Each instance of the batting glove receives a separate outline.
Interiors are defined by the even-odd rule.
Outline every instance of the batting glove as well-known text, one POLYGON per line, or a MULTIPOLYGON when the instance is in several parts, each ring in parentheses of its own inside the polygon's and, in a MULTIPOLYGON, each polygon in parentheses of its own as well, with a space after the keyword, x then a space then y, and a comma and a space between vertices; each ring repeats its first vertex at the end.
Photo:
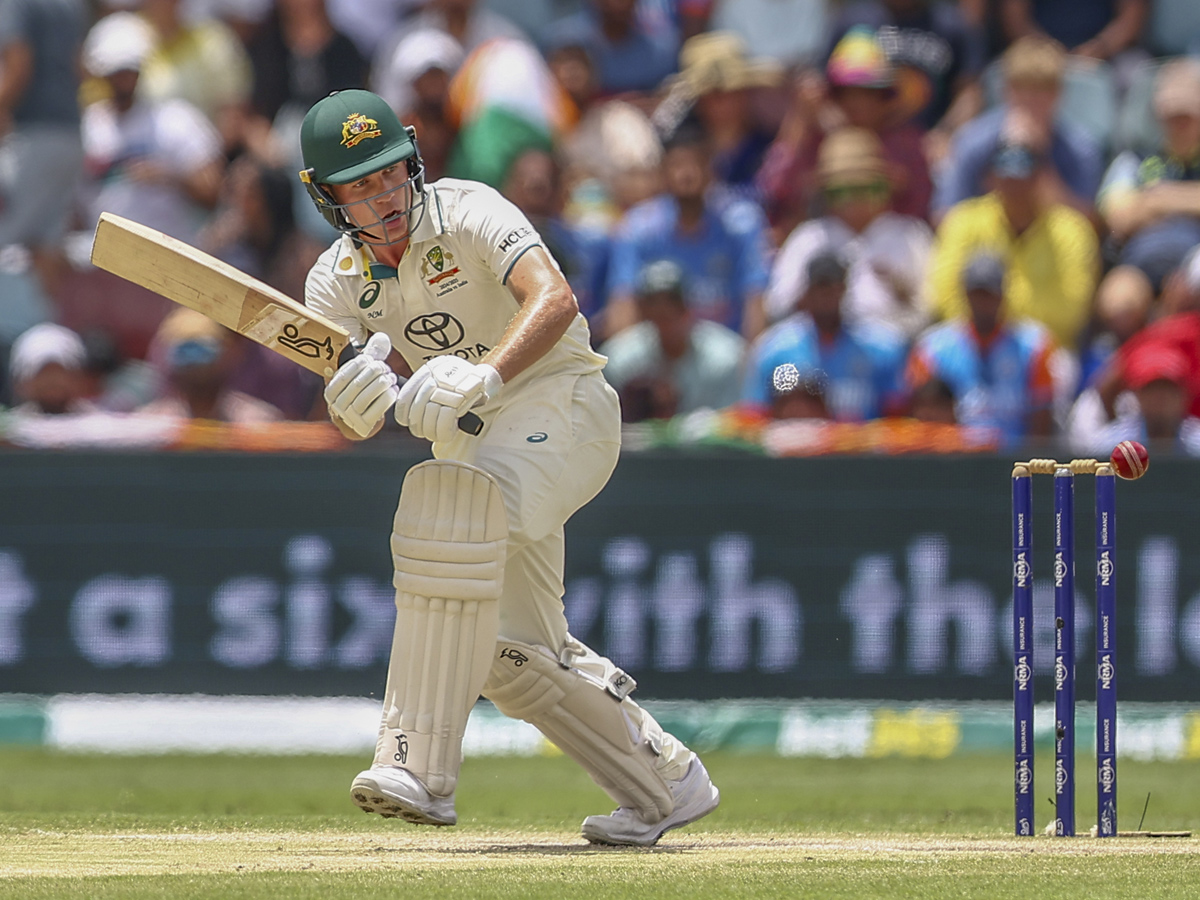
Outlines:
POLYGON ((329 411, 362 437, 366 437, 374 430, 398 395, 397 376, 384 361, 392 348, 387 334, 375 333, 368 341, 362 353, 341 366, 325 388, 324 395, 329 411))
POLYGON ((432 359, 419 369, 400 390, 395 409, 396 420, 403 426, 407 426, 414 436, 436 442, 450 441, 457 433, 457 420, 475 405, 486 402, 495 396, 503 385, 502 378, 495 368, 487 364, 473 364, 454 356, 440 356, 432 359))

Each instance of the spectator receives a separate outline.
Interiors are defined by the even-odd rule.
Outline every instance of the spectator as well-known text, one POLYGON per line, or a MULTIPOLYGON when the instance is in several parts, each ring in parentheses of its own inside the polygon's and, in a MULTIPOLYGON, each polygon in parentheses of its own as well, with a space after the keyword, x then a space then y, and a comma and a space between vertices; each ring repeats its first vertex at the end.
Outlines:
POLYGON ((960 274, 961 291, 965 294, 969 316, 940 324, 923 334, 914 345, 908 361, 906 378, 910 392, 920 393, 932 378, 946 383, 956 400, 956 419, 961 425, 995 429, 1006 446, 1014 446, 1029 438, 1046 438, 1052 433, 1055 386, 1051 371, 1054 342, 1048 331, 1036 322, 1012 320, 1005 287, 1005 263, 999 256, 984 252, 972 254, 960 274))
POLYGON ((1123 152, 1113 161, 1104 177, 1098 200, 1099 210, 1119 246, 1119 262, 1140 268, 1149 278, 1156 293, 1171 270, 1176 268, 1190 248, 1200 243, 1200 60, 1180 59, 1162 66, 1154 94, 1154 109, 1163 131, 1163 145, 1159 152, 1142 159, 1132 151, 1123 152))
POLYGON ((89 202, 88 228, 94 227, 101 211, 109 211, 145 224, 192 244, 201 225, 217 201, 223 166, 219 136, 202 113, 184 100, 139 99, 140 70, 152 47, 153 35, 142 19, 130 13, 115 13, 99 21, 90 32, 84 45, 84 63, 91 73, 106 80, 111 96, 86 108, 82 122, 89 202))
POLYGON ((950 385, 938 377, 930 377, 911 391, 909 402, 909 416, 918 421, 930 423, 953 425, 957 424, 956 399, 954 392, 950 385))
MULTIPOLYGON (((208 228, 198 237, 198 245, 215 256, 268 283, 290 297, 303 297, 305 273, 324 248, 297 227, 293 201, 294 175, 246 154, 229 165, 221 192, 222 202, 208 228)), ((322 385, 320 377, 259 344, 248 344, 229 380, 232 386, 271 403, 292 419, 308 419, 322 385)))
POLYGON ((335 28, 352 39, 360 52, 367 59, 376 60, 381 50, 394 44, 397 27, 418 8, 425 4, 425 0, 327 0, 329 17, 335 28))
POLYGON ((700 125, 708 137, 713 153, 713 170, 719 183, 749 194, 753 192, 753 182, 773 135, 755 120, 752 98, 754 89, 776 86, 782 79, 782 69, 773 62, 747 60, 741 39, 731 32, 710 32, 690 38, 684 45, 680 55, 682 69, 667 95, 654 114, 661 131, 670 133, 685 116, 700 125))
POLYGON ((953 205, 984 193, 989 163, 1002 142, 1026 145, 1048 161, 1040 175, 1039 190, 1054 202, 1065 203, 1091 216, 1102 173, 1102 151, 1085 131, 1056 117, 1066 66, 1066 55, 1059 44, 1045 36, 1032 35, 1015 40, 1002 57, 1005 96, 1004 102, 963 126, 956 135, 939 181, 934 203, 935 216, 939 218, 953 205))
POLYGON ((818 370, 811 370, 803 374, 791 363, 783 363, 772 374, 770 417, 775 420, 792 419, 828 420, 832 418, 826 402, 827 382, 824 373, 818 370))
POLYGON ((595 63, 600 92, 604 95, 654 91, 666 77, 675 71, 679 47, 678 34, 647 29, 637 15, 637 0, 588 0, 587 8, 552 25, 547 32, 547 44, 558 47, 569 43, 586 47, 595 63))
POLYGON ((572 222, 610 231, 627 209, 659 193, 662 149, 658 134, 648 116, 632 103, 601 96, 593 57, 584 42, 567 35, 547 49, 549 65, 556 81, 574 106, 580 118, 560 139, 569 199, 566 215, 572 222))
POLYGON ((1150 0, 1100 0, 1096 2, 1080 3, 1075 0, 1000 0, 999 10, 1003 29, 1009 40, 1015 41, 1031 35, 1048 37, 1067 48, 1070 53, 1099 60, 1111 60, 1137 44, 1149 14, 1150 0))
POLYGON ((1146 444, 1152 451, 1200 455, 1200 420, 1187 412, 1193 400, 1190 383, 1189 362, 1184 353, 1167 342, 1151 341, 1141 343, 1126 358, 1124 370, 1124 392, 1116 400, 1116 419, 1106 422, 1094 413, 1099 404, 1093 388, 1080 396, 1072 415, 1070 433, 1072 447, 1083 453, 1091 452, 1107 456, 1121 440, 1133 440, 1146 444))
POLYGON ((401 119, 415 128, 426 170, 426 180, 432 182, 444 176, 457 131, 457 125, 450 114, 449 92, 451 80, 464 60, 463 50, 456 40, 447 33, 433 29, 411 31, 399 42, 386 68, 375 75, 374 90, 387 101, 401 119))
POLYGON ((214 18, 193 22, 186 17, 182 0, 141 0, 142 14, 151 25, 156 36, 153 48, 145 60, 142 80, 139 86, 140 96, 153 101, 184 100, 198 109, 216 125, 224 147, 232 150, 240 146, 244 137, 246 105, 249 99, 253 75, 246 50, 229 27, 214 18))
POLYGON ((300 297, 303 293, 305 268, 314 262, 324 248, 297 229, 294 202, 295 174, 251 156, 241 156, 227 167, 219 194, 220 203, 210 223, 197 238, 197 245, 211 254, 264 281, 290 297, 300 297))
POLYGON ((116 343, 108 333, 98 330, 90 330, 80 335, 86 352, 83 373, 85 383, 84 396, 100 410, 115 413, 128 413, 157 396, 160 377, 154 367, 143 359, 127 359, 122 357, 116 343))
POLYGON ((960 202, 949 211, 938 229, 931 266, 931 298, 936 316, 949 319, 968 316, 968 307, 961 276, 967 260, 982 249, 999 255, 1006 260, 1005 310, 1010 319, 1032 318, 1048 326, 1059 345, 1075 350, 1082 329, 1089 317, 1098 264, 1098 242, 1092 226, 1081 213, 1064 204, 1047 202, 1038 188, 1040 170, 1046 163, 1029 148, 1021 145, 1003 144, 992 157, 988 195, 960 202))
POLYGON ((1127 388, 1125 372, 1131 355, 1147 344, 1157 347, 1168 346, 1182 354, 1187 361, 1187 392, 1191 398, 1191 415, 1200 417, 1200 248, 1196 248, 1187 258, 1172 281, 1179 296, 1173 312, 1154 321, 1133 335, 1117 349, 1104 369, 1094 381, 1101 410, 1102 422, 1118 416, 1117 399, 1127 388))
POLYGON ((843 307, 847 320, 854 322, 870 321, 891 326, 907 338, 912 338, 930 319, 924 294, 926 270, 933 236, 923 220, 890 211, 891 187, 882 146, 873 132, 858 128, 847 128, 832 133, 822 142, 817 170, 828 214, 800 225, 784 243, 774 261, 765 301, 767 318, 774 322, 790 312, 796 297, 804 293, 804 275, 810 258, 836 245, 849 264, 849 282, 843 307))
POLYGON ((96 409, 85 397, 86 384, 84 374, 86 351, 82 339, 70 329, 51 323, 43 323, 30 328, 14 341, 9 362, 10 376, 13 384, 14 398, 20 403, 12 412, 22 416, 56 416, 91 412, 96 409))
MULTIPOLYGON (((652 405, 659 413, 669 408, 671 415, 684 414, 703 408, 719 409, 733 404, 738 398, 738 377, 746 344, 740 336, 720 324, 696 319, 687 303, 684 271, 678 264, 667 259, 649 263, 640 271, 636 299, 640 321, 607 341, 600 351, 609 358, 603 374, 625 401, 627 390, 662 398, 652 405)), ((630 403, 625 421, 638 421, 628 416, 635 414, 637 403, 630 403)))
POLYGON ((153 354, 161 356, 166 368, 168 394, 142 407, 139 411, 145 414, 248 424, 278 421, 284 417, 276 407, 230 387, 228 379, 236 366, 240 338, 202 314, 189 309, 181 308, 171 313, 160 325, 153 354))
POLYGON ((1141 271, 1131 266, 1120 266, 1113 269, 1097 289, 1095 304, 1095 330, 1082 353, 1080 385, 1087 386, 1105 368, 1117 350, 1149 323, 1155 297, 1149 281, 1141 271))
MULTIPOLYGON (((250 97, 257 131, 276 125, 281 136, 295 127, 311 105, 334 90, 366 87, 367 62, 350 39, 336 30, 328 17, 325 0, 278 0, 266 21, 247 48, 253 75, 253 85, 250 97)), ((296 139, 288 134, 288 144, 294 143, 296 139)))
POLYGON ((768 277, 766 227, 760 208, 755 204, 712 187, 711 155, 705 137, 698 129, 685 125, 667 142, 661 167, 666 192, 629 210, 614 236, 610 272, 610 298, 604 311, 603 332, 610 337, 637 320, 633 295, 637 274, 646 263, 658 259, 673 259, 689 274, 689 301, 698 317, 718 322, 752 339, 762 328, 762 294, 768 277))
POLYGON ((510 168, 501 189, 502 193, 525 214, 546 243, 546 248, 562 270, 574 292, 581 312, 588 318, 596 313, 605 294, 608 258, 608 238, 606 232, 583 225, 572 225, 563 219, 564 190, 559 165, 554 155, 538 148, 532 148, 519 155, 510 168))
POLYGON ((385 66, 394 57, 394 49, 403 36, 416 30, 433 29, 447 33, 459 44, 468 55, 485 43, 496 38, 511 40, 528 41, 527 35, 506 17, 473 0, 428 0, 421 9, 399 27, 392 39, 385 43, 386 50, 376 61, 376 69, 385 66))
POLYGON ((713 7, 711 18, 706 28, 735 31, 759 55, 771 58, 786 66, 813 65, 825 50, 825 41, 829 25, 831 0, 714 0, 679 0, 681 14, 686 7, 703 4, 713 7))
POLYGON ((767 329, 750 348, 742 400, 762 408, 770 406, 775 375, 780 366, 791 363, 802 376, 821 371, 827 379, 826 401, 831 415, 839 421, 865 421, 889 413, 899 401, 905 344, 893 330, 870 322, 850 323, 843 318, 842 307, 847 285, 847 266, 837 253, 830 249, 814 254, 807 263, 803 291, 792 315, 767 329))
POLYGON ((814 87, 801 80, 792 107, 766 157, 758 179, 776 240, 780 242, 811 213, 818 190, 816 174, 817 160, 826 131, 844 124, 873 132, 880 141, 892 183, 891 208, 902 215, 927 218, 932 185, 922 146, 922 129, 899 118, 896 109, 895 73, 873 31, 856 27, 838 43, 825 69, 832 109, 823 111, 814 87))
POLYGON ((935 148, 930 157, 938 160, 944 152, 944 145, 959 126, 976 115, 982 107, 982 93, 978 81, 985 63, 986 44, 982 28, 968 22, 957 5, 926 0, 855 0, 842 8, 833 24, 830 45, 832 49, 853 26, 866 26, 875 30, 888 58, 899 70, 897 84, 901 106, 912 113, 924 129, 933 132, 935 148))
POLYGON ((449 118, 459 124, 459 130, 448 165, 448 173, 453 177, 474 180, 499 188, 512 163, 520 153, 532 147, 551 150, 557 137, 568 129, 571 116, 570 101, 563 93, 541 54, 527 41, 498 38, 479 48, 468 57, 449 86, 449 118))
POLYGON ((28 246, 48 291, 52 288, 52 277, 82 163, 77 95, 79 90, 78 51, 86 28, 81 0, 9 0, 0 7, 0 161, 2 204, 0 211, 0 249, 16 243, 28 246))

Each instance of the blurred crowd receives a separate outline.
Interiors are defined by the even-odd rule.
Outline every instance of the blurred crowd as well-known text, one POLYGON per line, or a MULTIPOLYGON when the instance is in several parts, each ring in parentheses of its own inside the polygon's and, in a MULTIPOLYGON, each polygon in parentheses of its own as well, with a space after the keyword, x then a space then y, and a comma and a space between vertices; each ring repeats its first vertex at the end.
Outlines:
POLYGON ((1077 453, 1105 453, 1124 438, 1200 456, 1200 4, 1193 0, 121 0, 3 0, 0 4, 0 303, 0 439, 32 444, 79 422, 80 443, 154 443, 178 419, 250 424, 323 420, 319 379, 279 357, 88 263, 91 235, 102 210, 129 217, 191 243, 298 298, 315 257, 336 237, 300 190, 298 124, 311 104, 335 89, 365 87, 380 93, 415 130, 429 179, 467 177, 495 186, 527 214, 571 283, 630 423, 690 420, 753 434, 774 423, 791 423, 800 441, 931 450, 1061 443, 1077 453))

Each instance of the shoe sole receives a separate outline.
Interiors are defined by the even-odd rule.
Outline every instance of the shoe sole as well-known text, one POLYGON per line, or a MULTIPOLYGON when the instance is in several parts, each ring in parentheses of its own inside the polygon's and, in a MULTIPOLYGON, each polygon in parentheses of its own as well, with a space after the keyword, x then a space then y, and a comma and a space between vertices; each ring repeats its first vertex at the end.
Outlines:
POLYGON ((451 820, 436 817, 404 800, 379 788, 378 784, 369 779, 359 777, 353 782, 351 790, 351 800, 366 813, 378 814, 385 818, 399 818, 414 824, 441 826, 451 826, 456 824, 456 818, 451 820))
POLYGON ((666 825, 650 841, 626 840, 619 840, 607 835, 589 834, 586 829, 582 830, 582 835, 590 843, 600 845, 618 847, 650 847, 656 845, 666 832, 683 827, 696 821, 711 813, 718 807, 720 800, 719 791, 713 786, 710 801, 705 807, 686 818, 666 825))

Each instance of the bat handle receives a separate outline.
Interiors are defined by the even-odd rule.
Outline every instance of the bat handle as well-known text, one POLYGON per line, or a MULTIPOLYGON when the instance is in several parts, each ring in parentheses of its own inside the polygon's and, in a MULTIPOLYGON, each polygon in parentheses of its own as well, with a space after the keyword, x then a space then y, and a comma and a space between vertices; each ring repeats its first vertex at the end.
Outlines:
MULTIPOLYGON (((483 420, 475 413, 469 411, 458 419, 457 423, 458 429, 475 437, 481 432, 484 426, 483 420)), ((359 350, 349 341, 339 355, 338 362, 339 367, 359 354, 359 350)), ((400 378, 399 385, 403 384, 405 380, 400 378)))

